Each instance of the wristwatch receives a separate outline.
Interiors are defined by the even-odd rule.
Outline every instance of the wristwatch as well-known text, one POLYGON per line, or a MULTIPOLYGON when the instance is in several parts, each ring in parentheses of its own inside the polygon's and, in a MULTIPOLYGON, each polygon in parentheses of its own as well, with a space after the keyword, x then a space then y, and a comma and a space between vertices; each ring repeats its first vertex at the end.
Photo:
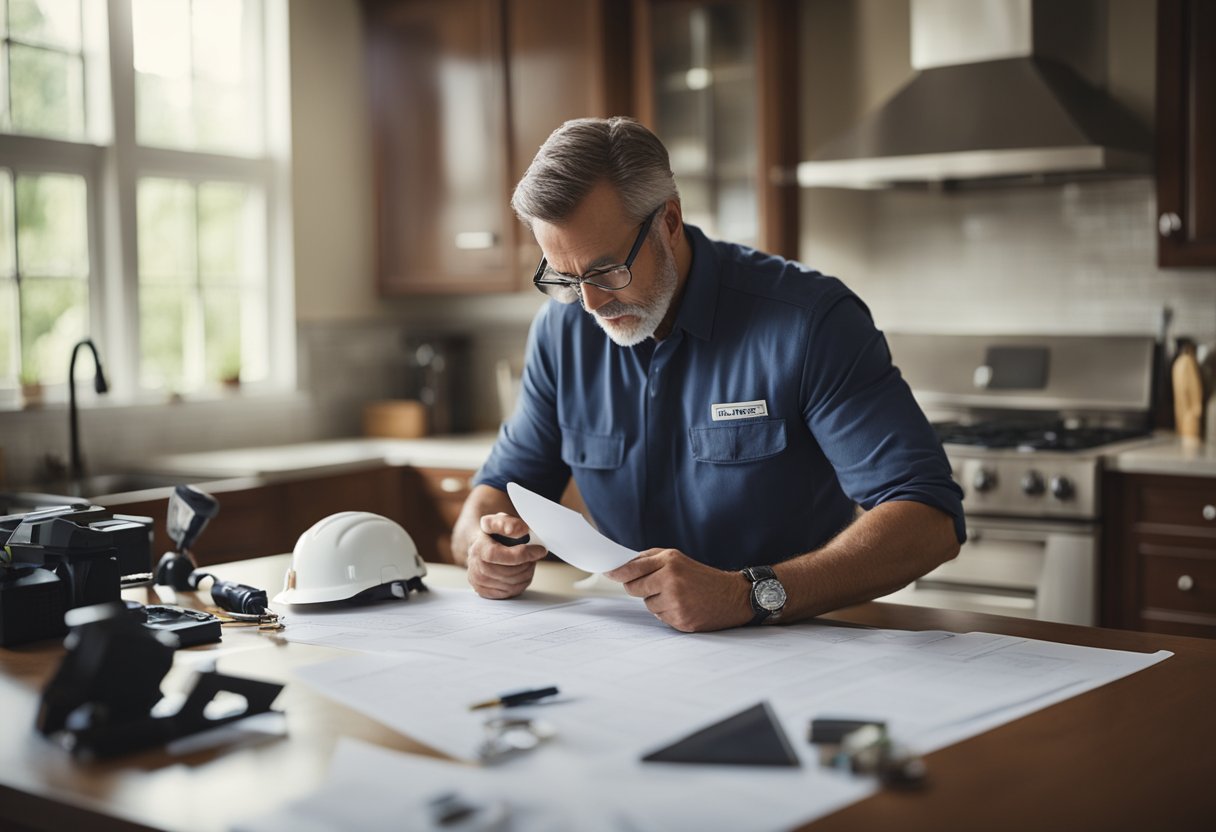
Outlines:
POLYGON ((741 573, 751 581, 750 603, 755 614, 749 625, 757 625, 767 620, 775 620, 779 618, 787 601, 787 593, 771 566, 756 566, 743 569, 741 573))

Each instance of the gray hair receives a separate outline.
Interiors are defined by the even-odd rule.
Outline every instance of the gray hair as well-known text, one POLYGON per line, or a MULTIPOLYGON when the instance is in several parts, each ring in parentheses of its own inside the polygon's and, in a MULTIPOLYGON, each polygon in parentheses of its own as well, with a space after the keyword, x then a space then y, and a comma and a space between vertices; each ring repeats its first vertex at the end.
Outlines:
POLYGON ((666 148, 652 132, 635 120, 623 117, 571 119, 554 131, 543 144, 513 193, 511 204, 519 219, 530 228, 535 220, 557 223, 569 218, 595 185, 605 180, 615 187, 631 219, 639 222, 661 204, 679 197, 666 148))

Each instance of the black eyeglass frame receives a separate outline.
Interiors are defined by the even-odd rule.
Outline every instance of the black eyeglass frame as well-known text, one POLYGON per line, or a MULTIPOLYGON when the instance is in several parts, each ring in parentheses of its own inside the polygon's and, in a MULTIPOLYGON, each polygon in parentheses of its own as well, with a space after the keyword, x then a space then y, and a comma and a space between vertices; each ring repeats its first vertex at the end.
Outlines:
POLYGON ((594 268, 582 275, 571 275, 554 270, 555 274, 560 275, 562 279, 547 279, 543 277, 548 267, 547 258, 543 256, 534 274, 533 281, 535 287, 544 294, 549 295, 545 287, 562 287, 580 291, 583 284, 587 283, 606 291, 619 291, 628 287, 633 282, 632 266, 643 244, 655 218, 665 205, 665 203, 658 206, 643 220, 638 234, 626 258, 623 263, 594 268), (624 285, 616 287, 604 286, 595 282, 594 278, 600 275, 623 269, 628 273, 629 279, 624 285))

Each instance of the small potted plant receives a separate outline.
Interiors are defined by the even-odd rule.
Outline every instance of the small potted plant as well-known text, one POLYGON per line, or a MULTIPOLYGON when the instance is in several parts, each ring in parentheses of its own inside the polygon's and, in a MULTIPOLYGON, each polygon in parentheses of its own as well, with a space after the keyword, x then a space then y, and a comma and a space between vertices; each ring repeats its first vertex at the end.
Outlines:
POLYGON ((231 391, 239 390, 241 382, 241 364, 239 355, 228 350, 219 365, 219 380, 223 389, 231 391))
POLYGON ((44 389, 38 373, 31 368, 27 367, 22 370, 20 376, 22 400, 24 408, 33 408, 40 407, 44 401, 44 389))

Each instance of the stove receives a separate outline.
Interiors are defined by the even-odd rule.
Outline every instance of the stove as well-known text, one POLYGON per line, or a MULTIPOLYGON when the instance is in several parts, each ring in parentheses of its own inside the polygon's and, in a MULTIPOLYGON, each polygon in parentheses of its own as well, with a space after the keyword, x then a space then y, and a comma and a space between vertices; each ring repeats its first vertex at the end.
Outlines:
POLYGON ((969 539, 957 557, 887 600, 1091 625, 1096 623, 1101 513, 1101 477, 1105 455, 1148 441, 1154 342, 1150 337, 929 335, 887 333, 892 357, 933 423, 964 494, 969 539))
POLYGON ((971 423, 944 421, 933 423, 953 467, 955 478, 965 490, 967 514, 1097 520, 1100 513, 1100 484, 1103 455, 1138 444, 1152 434, 1147 425, 1128 427, 1069 425, 1059 420, 1041 423, 1030 423, 1001 418, 971 423))
POLYGON ((1070 425, 1058 419, 1043 423, 995 419, 991 421, 969 424, 954 421, 938 422, 934 426, 943 444, 993 449, 1014 449, 1020 451, 1082 451, 1141 437, 1149 433, 1146 428, 1119 428, 1070 425))

